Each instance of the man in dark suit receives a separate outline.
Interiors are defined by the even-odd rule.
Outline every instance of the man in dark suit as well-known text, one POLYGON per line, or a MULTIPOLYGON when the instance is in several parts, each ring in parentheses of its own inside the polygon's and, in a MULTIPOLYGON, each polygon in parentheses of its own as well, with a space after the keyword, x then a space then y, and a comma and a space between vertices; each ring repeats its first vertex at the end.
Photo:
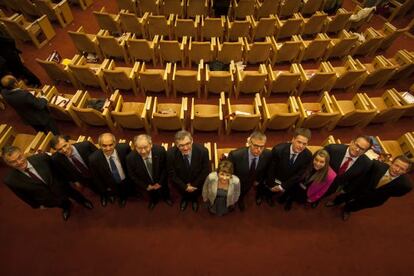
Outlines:
POLYGON ((409 192, 412 188, 412 183, 410 178, 405 174, 411 169, 412 165, 411 161, 405 156, 401 155, 394 159, 391 165, 376 160, 372 161, 372 165, 369 171, 358 185, 365 188, 354 195, 345 205, 342 214, 342 219, 345 221, 349 219, 351 212, 355 212, 367 208, 372 208, 380 206, 386 202, 391 197, 400 197, 409 192))
POLYGON ((115 136, 109 132, 99 135, 98 142, 100 149, 94 152, 89 155, 89 167, 93 176, 94 186, 98 189, 101 196, 101 204, 104 208, 107 205, 108 197, 112 203, 117 196, 120 207, 124 207, 129 193, 131 189, 131 182, 127 174, 126 159, 127 155, 130 153, 131 149, 129 145, 125 143, 117 144, 115 136))
POLYGON ((135 136, 133 141, 135 149, 128 154, 126 164, 127 164, 128 172, 133 182, 138 189, 147 191, 150 199, 148 207, 151 211, 161 198, 170 206, 172 206, 168 184, 167 160, 166 151, 163 146, 153 145, 151 137, 145 134, 135 136))
POLYGON ((42 131, 46 133, 50 131, 54 134, 59 134, 58 128, 48 109, 47 105, 48 103, 45 97, 36 97, 29 92, 21 89, 18 86, 18 82, 16 78, 10 75, 6 75, 1 80, 2 86, 6 89, 2 89, 1 93, 5 101, 14 108, 17 113, 25 123, 33 127, 37 131, 42 131))
POLYGON ((93 209, 92 203, 71 187, 67 182, 66 184, 52 168, 50 157, 46 154, 37 154, 26 158, 18 147, 10 146, 3 149, 3 157, 6 164, 12 168, 8 175, 4 179, 5 184, 22 200, 33 208, 49 208, 58 207, 63 209, 62 216, 65 221, 69 219, 71 207, 70 197, 86 208, 93 209))
POLYGON ((234 174, 240 179, 241 185, 241 191, 238 204, 240 210, 244 211, 245 207, 244 198, 253 185, 257 187, 256 194, 256 204, 260 205, 263 198, 266 194, 267 189, 265 185, 268 170, 271 160, 271 151, 265 148, 266 140, 266 135, 258 131, 254 131, 248 138, 248 146, 237 149, 230 152, 228 158, 233 163, 234 169, 234 174))
POLYGON ((175 136, 175 146, 169 149, 167 155, 167 164, 170 179, 181 194, 182 198, 180 207, 181 212, 185 210, 189 201, 192 201, 192 208, 195 213, 198 209, 198 204, 197 200, 201 193, 203 184, 207 176, 210 172, 210 168, 208 150, 200 144, 193 144, 193 139, 190 133, 186 131, 178 131, 175 136))
POLYGON ((90 188, 96 193, 100 195, 99 190, 94 184, 91 172, 89 166, 89 156, 97 150, 96 146, 92 143, 88 141, 80 142, 72 144, 69 141, 69 136, 57 135, 52 138, 49 145, 56 151, 52 156, 53 165, 60 174, 69 182, 77 187, 86 186, 90 188))
POLYGON ((325 147, 330 156, 330 166, 337 174, 337 175, 328 192, 327 195, 331 194, 334 192, 341 192, 333 201, 329 201, 324 205, 327 207, 331 207, 342 204, 348 200, 352 193, 359 189, 357 186, 359 178, 364 176, 368 171, 371 165, 371 161, 365 154, 366 151, 372 147, 371 140, 368 136, 359 136, 351 141, 349 145, 339 144, 330 144, 325 147))
POLYGON ((312 161, 312 154, 309 149, 306 148, 311 137, 311 132, 309 129, 299 128, 295 130, 294 135, 290 143, 282 143, 273 147, 272 152, 272 161, 269 168, 267 184, 271 191, 271 192, 281 194, 278 199, 279 203, 284 204, 286 201, 285 210, 287 211, 291 209, 292 200, 288 200, 291 195, 289 194, 293 191, 294 185, 298 185, 300 179, 308 166, 312 161))

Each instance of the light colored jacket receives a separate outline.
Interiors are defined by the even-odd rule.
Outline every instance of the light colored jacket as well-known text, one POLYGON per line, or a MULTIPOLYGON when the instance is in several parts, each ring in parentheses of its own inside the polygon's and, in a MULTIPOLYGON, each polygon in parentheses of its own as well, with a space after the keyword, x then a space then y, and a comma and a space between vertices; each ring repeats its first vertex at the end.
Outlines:
MULTIPOLYGON (((211 172, 207 177, 204 183, 203 187, 202 196, 204 201, 208 201, 213 205, 217 195, 218 180, 218 176, 217 172, 211 172)), ((227 193, 227 207, 234 205, 238 201, 240 194, 240 181, 238 177, 234 175, 232 175, 229 181, 229 185, 227 193)))

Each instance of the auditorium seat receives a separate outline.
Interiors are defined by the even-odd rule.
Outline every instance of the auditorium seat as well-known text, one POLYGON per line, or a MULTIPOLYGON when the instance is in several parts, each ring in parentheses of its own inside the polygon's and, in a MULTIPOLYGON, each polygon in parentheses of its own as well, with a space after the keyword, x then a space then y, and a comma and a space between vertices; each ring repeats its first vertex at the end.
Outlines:
POLYGON ((190 37, 195 40, 198 40, 199 36, 199 32, 200 18, 199 16, 196 16, 194 20, 192 19, 183 19, 176 16, 173 29, 174 31, 174 39, 179 40, 183 40, 181 39, 185 36, 189 39, 190 37))
POLYGON ((379 49, 384 51, 388 49, 398 37, 400 37, 404 32, 408 30, 408 28, 397 28, 387 21, 382 28, 382 29, 376 31, 378 32, 384 36, 384 39, 379 47, 379 49))
POLYGON ((135 62, 132 68, 130 67, 117 67, 114 60, 105 60, 108 64, 104 69, 102 67, 103 77, 107 84, 110 92, 113 92, 118 89, 127 90, 131 90, 135 96, 138 96, 139 91, 138 90, 138 74, 140 67, 140 62, 135 62))
POLYGON ((235 72, 235 66, 232 61, 229 66, 229 70, 225 71, 210 71, 209 64, 205 64, 205 94, 207 98, 210 93, 219 94, 223 91, 230 98, 233 92, 234 77, 233 75, 235 72))
MULTIPOLYGON (((405 92, 400 92, 393 88, 394 89, 391 89, 395 95, 398 99, 400 104, 404 106, 406 109, 406 110, 403 115, 405 117, 414 117, 414 103, 412 102, 407 101, 405 97, 404 98, 404 93, 407 93, 405 92)), ((414 93, 411 89, 411 94, 414 94, 414 93)))
POLYGON ((274 38, 272 37, 273 54, 272 61, 272 66, 273 66, 278 63, 288 62, 291 63, 296 62, 301 52, 302 43, 298 37, 293 35, 291 41, 287 41, 280 43, 276 42, 274 38))
POLYGON ((276 34, 276 27, 277 17, 271 15, 268 17, 264 17, 260 18, 257 22, 252 16, 248 17, 248 19, 250 22, 252 31, 252 35, 251 36, 253 41, 259 41, 264 39, 269 36, 272 37, 276 34))
POLYGON ((148 62, 152 61, 154 67, 157 62, 156 54, 156 50, 158 47, 158 42, 159 38, 157 35, 152 39, 154 40, 138 39, 134 35, 131 36, 133 37, 129 37, 126 41, 128 54, 132 61, 143 61, 148 62))
POLYGON ((397 50, 399 51, 391 58, 386 59, 392 64, 396 66, 394 74, 391 76, 391 80, 395 80, 404 79, 409 77, 413 74, 414 70, 414 60, 413 56, 406 50, 405 49, 401 50, 397 50))
POLYGON ((216 39, 217 45, 217 60, 225 64, 230 64, 231 61, 238 62, 243 60, 243 38, 239 37, 237 42, 228 42, 226 41, 222 43, 221 44, 220 39, 216 39))
POLYGON ((126 32, 122 37, 117 38, 109 34, 108 30, 100 30, 96 36, 99 44, 99 47, 104 58, 115 58, 120 59, 129 64, 129 58, 126 49, 126 41, 130 38, 131 34, 126 32))
POLYGON ((314 60, 315 62, 319 62, 326 54, 329 45, 331 40, 326 34, 322 33, 318 33, 314 39, 310 40, 303 40, 302 36, 297 36, 299 42, 300 40, 301 44, 301 49, 300 54, 297 59, 297 62, 300 62, 310 60, 314 60))
POLYGON ((75 31, 68 31, 69 36, 71 39, 76 49, 78 50, 79 54, 89 53, 93 54, 102 59, 102 54, 100 50, 96 36, 97 35, 85 33, 83 26, 81 26, 75 31))
POLYGON ((384 36, 380 33, 375 30, 375 29, 371 27, 367 29, 362 34, 365 40, 361 42, 359 39, 355 46, 355 47, 351 52, 352 56, 366 56, 373 55, 381 45, 384 40, 384 36))
POLYGON ((158 103, 157 97, 155 97, 153 103, 153 107, 151 115, 151 122, 152 128, 155 133, 158 133, 158 130, 184 130, 185 128, 188 106, 187 98, 182 96, 181 103, 158 103))
POLYGON ((318 92, 329 91, 336 79, 336 74, 331 68, 327 62, 321 62, 318 69, 310 69, 304 70, 302 66, 298 64, 298 67, 301 73, 301 83, 298 90, 298 96, 302 95, 302 93, 307 92, 318 92))
POLYGON ((302 2, 302 0, 289 0, 287 1, 282 1, 280 4, 279 8, 278 15, 280 18, 284 18, 292 16, 293 14, 298 12, 301 6, 302 2))
POLYGON ((337 66, 333 67, 328 61, 327 63, 333 72, 334 71, 336 74, 336 78, 334 83, 331 89, 341 89, 347 92, 355 93, 358 89, 363 81, 367 70, 363 64, 358 60, 354 59, 349 55, 345 57, 344 62, 341 66, 337 66))
POLYGON ((272 53, 273 46, 272 45, 272 41, 270 37, 266 37, 265 41, 261 42, 257 42, 249 43, 248 39, 245 36, 244 41, 244 48, 245 52, 244 59, 245 63, 250 64, 266 63, 267 64, 269 63, 270 59, 269 59, 272 53))
POLYGON ((227 25, 227 29, 226 40, 229 41, 238 41, 238 38, 242 37, 250 40, 250 21, 246 19, 230 21, 231 20, 227 17, 226 23, 227 25))
POLYGON ((154 15, 150 14, 148 17, 148 22, 147 20, 149 38, 152 39, 157 35, 162 36, 169 37, 167 38, 172 39, 172 30, 174 19, 174 15, 169 15, 167 20, 166 16, 162 15, 154 15))
POLYGON ((277 16, 276 19, 276 27, 275 36, 274 36, 276 40, 286 38, 292 37, 294 35, 300 34, 302 31, 302 26, 304 22, 303 18, 300 14, 296 13, 291 17, 287 19, 283 20, 280 20, 277 16))
POLYGON ((188 55, 189 67, 191 67, 193 63, 197 64, 202 60, 206 63, 214 61, 216 58, 216 39, 212 37, 210 41, 202 41, 204 42, 194 41, 190 36, 188 50, 188 55))
POLYGON ((48 76, 50 80, 51 80, 56 84, 57 84, 61 81, 63 81, 67 83, 71 83, 74 87, 79 87, 79 85, 75 77, 67 65, 53 61, 43 60, 36 58, 36 62, 41 66, 48 76))
POLYGON ((125 10, 126 13, 132 13, 136 15, 139 14, 138 11, 138 2, 140 1, 134 0, 116 0, 117 3, 119 11, 125 10))
POLYGON ((268 70, 268 97, 272 93, 286 93, 289 95, 293 95, 297 93, 297 90, 301 80, 301 73, 299 69, 298 64, 292 63, 289 70, 273 70, 270 64, 267 68, 268 70))
MULTIPOLYGON (((310 18, 303 18, 303 23, 301 33, 302 36, 312 36, 316 34, 324 32, 322 31, 326 20, 328 16, 327 14, 323 12, 317 11, 317 12, 313 14, 310 18)), ((306 3, 308 3, 312 0, 310 0, 306 3)), ((321 0, 317 0, 315 1, 319 1, 321 0)))
POLYGON ((170 76, 172 68, 171 67, 171 63, 167 63, 164 69, 147 69, 145 62, 143 62, 139 74, 139 81, 141 92, 146 96, 148 92, 161 93, 165 93, 166 96, 169 97, 170 89, 170 76))
POLYGON ((400 119, 407 109, 407 106, 401 105, 398 98, 392 90, 387 90, 379 97, 370 97, 364 92, 364 96, 368 102, 369 101, 371 105, 375 106, 378 111, 377 115, 375 117, 370 123, 396 123, 400 119))
POLYGON ((279 0, 264 0, 262 1, 258 1, 256 2, 257 12, 257 16, 256 18, 268 17, 271 15, 275 15, 278 13, 279 5, 281 1, 279 0))
POLYGON ((235 97, 238 98, 241 93, 246 94, 258 94, 261 96, 267 96, 267 86, 266 88, 268 73, 265 64, 260 64, 258 70, 247 69, 249 70, 244 70, 237 66, 236 65, 235 97))
POLYGON ((71 71, 80 87, 89 86, 100 87, 103 92, 107 93, 107 88, 104 81, 103 77, 103 73, 102 69, 108 65, 107 62, 100 64, 88 63, 85 57, 79 55, 75 55, 70 64, 68 65, 70 70, 71 71))
POLYGON ((327 17, 327 19, 325 23, 325 28, 324 32, 329 33, 337 33, 343 30, 348 30, 350 25, 349 19, 353 13, 341 8, 339 9, 338 9, 335 15, 327 17))
POLYGON ((195 93, 199 99, 201 95, 202 83, 202 76, 204 68, 203 61, 201 61, 198 67, 198 70, 177 69, 177 65, 175 62, 174 64, 171 83, 172 83, 173 96, 176 97, 178 93, 186 94, 195 93))
POLYGON ((187 8, 186 9, 187 17, 190 18, 195 18, 197 15, 202 16, 208 16, 209 12, 209 4, 210 0, 187 0, 186 6, 187 8))
POLYGON ((158 44, 158 48, 160 64, 163 65, 167 62, 171 62, 173 63, 180 62, 183 68, 186 64, 186 57, 187 41, 187 37, 183 37, 182 41, 180 42, 177 40, 168 40, 161 36, 159 41, 158 44))
POLYGON ((303 5, 301 6, 300 13, 303 15, 312 15, 317 13, 317 11, 321 11, 323 10, 323 6, 325 2, 325 0, 306 0, 308 1, 303 1, 303 5))
POLYGON ((34 136, 33 134, 17 133, 13 126, 6 125, 5 123, 0 126, 0 149, 2 149, 6 146, 15 146, 20 148, 25 156, 28 156, 36 153, 39 146, 45 137, 45 133, 41 132, 37 132, 34 136))
POLYGON ((124 101, 122 96, 117 89, 111 96, 111 100, 113 107, 110 113, 117 127, 136 130, 140 129, 144 129, 146 133, 150 133, 150 129, 149 118, 151 110, 152 101, 152 97, 146 97, 144 102, 137 101, 127 102, 124 101))
POLYGON ((222 42, 224 38, 225 26, 226 20, 224 16, 219 17, 221 18, 214 18, 201 16, 201 39, 202 41, 207 40, 209 40, 214 37, 221 39, 222 42))
POLYGON ((119 14, 120 25, 123 32, 134 34, 136 38, 147 38, 146 27, 149 14, 150 13, 144 13, 142 17, 138 17, 136 14, 131 11, 125 10, 121 10, 119 14))
POLYGON ((364 63, 366 70, 364 78, 362 85, 370 85, 370 86, 374 85, 378 88, 384 86, 393 75, 397 67, 384 57, 385 56, 380 55, 375 57, 371 63, 364 63))
POLYGON ((390 154, 392 159, 400 155, 404 155, 409 158, 413 163, 414 159, 414 137, 412 133, 408 132, 401 136, 396 140, 383 140, 379 138, 381 137, 376 136, 376 138, 385 154, 390 154))
POLYGON ((283 102, 271 103, 268 104, 264 96, 261 101, 261 105, 263 117, 263 121, 261 129, 264 133, 267 129, 278 130, 289 129, 293 127, 299 119, 300 115, 297 103, 293 96, 289 96, 288 100, 284 104, 283 102))
POLYGON ((63 29, 65 27, 73 21, 73 15, 71 10, 68 4, 67 0, 61 0, 60 2, 56 3, 55 3, 50 0, 35 0, 34 3, 40 14, 44 14, 52 21, 57 21, 63 29))
POLYGON ((162 1, 161 2, 161 10, 163 15, 167 16, 171 14, 173 14, 183 18, 185 14, 184 15, 185 0, 164 0, 162 1))
POLYGON ((203 104, 195 103, 195 99, 192 97, 191 108, 191 113, 190 120, 191 132, 194 133, 194 131, 217 131, 218 135, 222 134, 223 126, 223 105, 224 93, 223 96, 218 99, 218 104, 203 104))
POLYGON ((119 14, 113 14, 106 12, 106 8, 102 7, 100 11, 93 11, 93 13, 97 21, 98 25, 100 29, 106 30, 112 35, 119 35, 122 33, 120 23, 119 14))
POLYGON ((220 161, 228 158, 228 155, 231 151, 236 149, 237 148, 229 147, 219 147, 217 143, 214 143, 213 147, 214 161, 214 166, 216 170, 220 161))
POLYGON ((230 134, 233 131, 251 131, 256 129, 260 129, 260 123, 261 115, 259 107, 259 103, 260 99, 259 94, 256 94, 252 104, 231 104, 230 98, 227 98, 227 114, 225 122, 226 134, 230 134))
POLYGON ((350 54, 351 51, 355 46, 358 40, 358 37, 345 30, 341 30, 336 38, 331 38, 330 44, 329 45, 324 59, 327 60, 333 58, 341 58, 350 54))
POLYGON ((139 0, 138 4, 140 15, 141 16, 143 16, 144 13, 147 12, 151 13, 155 15, 159 15, 160 13, 160 9, 161 1, 159 0, 139 0))
POLYGON ((248 16, 253 15, 255 12, 255 5, 256 1, 254 0, 243 0, 235 1, 237 0, 232 0, 232 6, 234 15, 234 19, 244 19, 248 16))

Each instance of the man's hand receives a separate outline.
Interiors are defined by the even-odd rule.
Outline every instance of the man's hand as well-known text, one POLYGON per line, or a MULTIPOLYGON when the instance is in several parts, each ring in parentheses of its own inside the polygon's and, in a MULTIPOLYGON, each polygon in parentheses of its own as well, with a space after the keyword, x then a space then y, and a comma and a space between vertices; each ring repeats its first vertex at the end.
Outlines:
POLYGON ((187 184, 187 186, 186 191, 189 192, 195 192, 193 191, 197 190, 197 188, 192 186, 189 184, 187 184))
POLYGON ((160 189, 162 186, 158 183, 154 183, 156 184, 152 185, 153 189, 156 190, 160 189))
POLYGON ((40 209, 47 209, 44 205, 40 205, 39 208, 40 209))

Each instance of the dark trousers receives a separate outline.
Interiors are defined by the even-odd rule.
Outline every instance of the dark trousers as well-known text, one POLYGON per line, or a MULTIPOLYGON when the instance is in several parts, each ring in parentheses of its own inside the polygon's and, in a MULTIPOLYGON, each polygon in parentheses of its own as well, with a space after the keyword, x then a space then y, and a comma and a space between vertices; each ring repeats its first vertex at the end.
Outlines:
POLYGON ((69 198, 71 198, 75 201, 80 204, 83 204, 86 200, 87 202, 87 198, 86 198, 78 191, 71 187, 68 187, 67 192, 69 198))
POLYGON ((160 189, 156 190, 152 190, 147 193, 149 193, 150 201, 155 203, 159 201, 160 199, 165 200, 170 199, 170 192, 168 186, 169 185, 163 185, 160 189))
POLYGON ((185 191, 182 194, 181 192, 182 198, 182 200, 185 201, 189 202, 189 201, 193 202, 197 202, 199 197, 200 197, 201 193, 200 188, 199 188, 195 191, 190 193, 185 191))
POLYGON ((51 132, 55 135, 59 135, 60 133, 56 123, 54 119, 53 118, 49 118, 51 119, 45 124, 41 125, 31 125, 37 132, 41 131, 45 133, 46 135, 49 131, 51 132))
POLYGON ((344 211, 351 212, 355 212, 363 209, 372 208, 380 206, 384 204, 386 200, 382 199, 375 198, 375 196, 373 195, 364 195, 357 197, 354 199, 350 200, 346 203, 344 207, 344 211))

